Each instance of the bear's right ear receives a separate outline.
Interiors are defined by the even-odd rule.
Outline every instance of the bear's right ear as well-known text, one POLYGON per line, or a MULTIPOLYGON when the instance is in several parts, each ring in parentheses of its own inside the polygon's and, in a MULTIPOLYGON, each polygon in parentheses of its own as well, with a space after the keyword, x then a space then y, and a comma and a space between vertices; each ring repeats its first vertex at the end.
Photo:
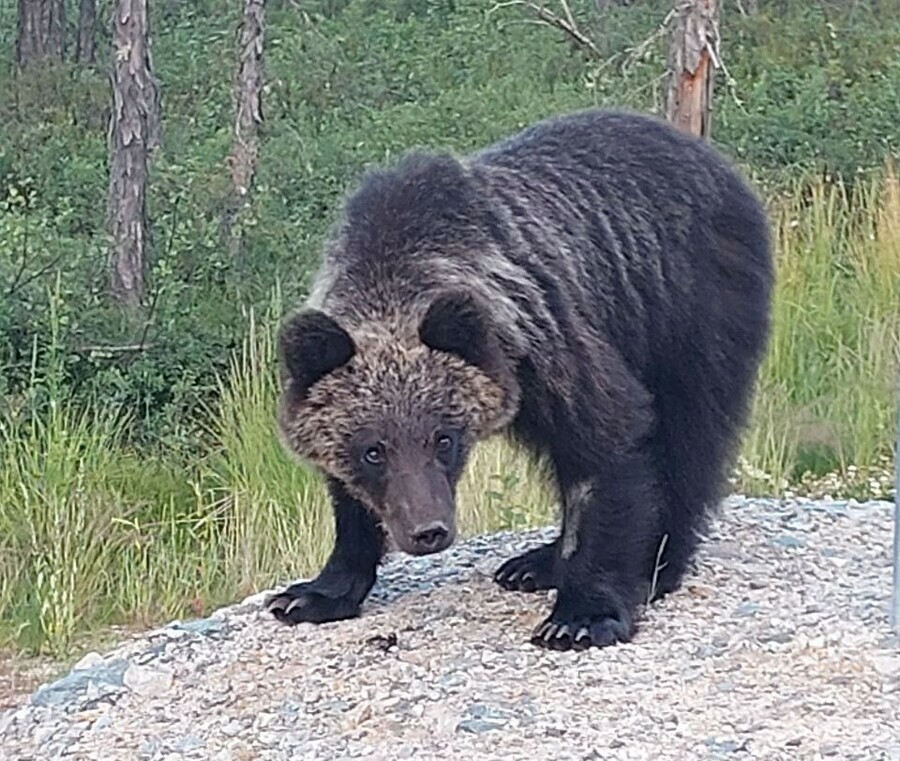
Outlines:
POLYGON ((356 348, 350 335, 332 318, 319 310, 307 310, 298 313, 288 319, 282 327, 279 336, 280 361, 292 381, 297 392, 303 394, 316 382, 329 373, 347 363, 355 355, 356 348))
POLYGON ((481 302, 465 291, 450 291, 437 297, 428 308, 419 327, 419 336, 423 343, 431 349, 453 354, 488 373, 495 369, 499 352, 488 315, 481 302))

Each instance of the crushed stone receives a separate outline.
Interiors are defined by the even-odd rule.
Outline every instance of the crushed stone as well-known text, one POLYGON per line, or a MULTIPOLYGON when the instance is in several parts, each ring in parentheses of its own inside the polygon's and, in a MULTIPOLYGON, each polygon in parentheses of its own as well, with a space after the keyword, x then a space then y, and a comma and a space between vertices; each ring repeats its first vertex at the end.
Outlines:
POLYGON ((552 528, 471 538, 436 556, 389 556, 360 619, 321 625, 280 626, 262 607, 269 589, 199 621, 177 622, 142 635, 109 652, 87 654, 66 677, 44 685, 0 717, 0 757, 14 759, 393 759, 655 759, 900 759, 900 640, 888 628, 894 505, 883 502, 748 499, 738 496, 728 499, 697 556, 697 567, 679 591, 644 611, 637 636, 630 644, 579 653, 542 651, 527 643, 532 628, 546 615, 554 593, 505 593, 490 580, 501 561, 555 535, 552 528))

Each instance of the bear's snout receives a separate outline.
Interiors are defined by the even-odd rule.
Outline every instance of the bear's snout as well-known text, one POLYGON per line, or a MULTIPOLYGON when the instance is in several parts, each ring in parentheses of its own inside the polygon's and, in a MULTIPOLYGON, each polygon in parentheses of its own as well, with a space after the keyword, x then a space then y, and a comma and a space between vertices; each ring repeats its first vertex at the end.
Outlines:
POLYGON ((412 552, 418 555, 430 554, 446 549, 453 541, 451 529, 443 521, 433 521, 416 527, 411 534, 412 552))

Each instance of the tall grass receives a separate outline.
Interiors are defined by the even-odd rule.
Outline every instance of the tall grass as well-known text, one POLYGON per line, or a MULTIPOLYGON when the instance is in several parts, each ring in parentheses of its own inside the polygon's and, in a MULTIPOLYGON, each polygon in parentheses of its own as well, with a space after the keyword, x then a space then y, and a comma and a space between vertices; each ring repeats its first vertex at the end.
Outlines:
POLYGON ((743 466, 736 486, 752 493, 787 489, 803 478, 837 475, 836 484, 848 482, 861 467, 883 472, 891 462, 896 402, 896 387, 900 362, 900 191, 897 176, 890 163, 882 175, 848 190, 842 182, 797 183, 788 199, 773 205, 772 214, 777 237, 777 283, 773 311, 773 336, 760 377, 752 427, 745 440, 743 466))
POLYGON ((248 313, 248 331, 242 349, 233 359, 229 375, 220 384, 218 404, 210 411, 210 431, 219 447, 208 459, 202 475, 203 500, 218 516, 221 569, 231 588, 248 594, 276 576, 310 571, 325 562, 333 530, 323 482, 286 453, 277 436, 275 422, 278 389, 275 346, 276 322, 281 313, 278 295, 261 325, 253 312, 248 313))
MULTIPOLYGON (((76 636, 111 622, 144 623, 195 613, 286 579, 316 573, 330 550, 334 526, 321 479, 286 454, 276 435, 277 378, 275 336, 283 305, 277 291, 266 315, 246 314, 246 337, 206 412, 207 433, 214 446, 187 470, 176 455, 152 458, 128 448, 124 435, 129 418, 116 409, 70 407, 52 375, 34 382, 35 400, 3 406, 0 423, 0 637, 27 651, 67 652, 76 636)), ((798 182, 789 197, 771 202, 776 233, 778 278, 773 313, 773 332, 733 488, 750 493, 772 494, 803 485, 804 477, 835 475, 834 488, 872 493, 868 478, 852 480, 856 472, 887 467, 892 454, 896 378, 900 361, 900 192, 896 175, 889 166, 883 176, 849 190, 839 182, 798 182)), ((554 519, 554 497, 540 466, 499 439, 477 447, 459 490, 460 525, 465 534, 544 524, 554 519)))
POLYGON ((131 505, 122 510, 112 482, 122 421, 92 411, 80 413, 52 404, 47 418, 20 422, 7 415, 0 423, 0 603, 5 619, 17 620, 20 639, 27 644, 45 642, 55 649, 65 648, 73 631, 96 614, 99 601, 92 592, 104 583, 110 553, 114 554, 120 541, 114 519, 132 511, 131 505))

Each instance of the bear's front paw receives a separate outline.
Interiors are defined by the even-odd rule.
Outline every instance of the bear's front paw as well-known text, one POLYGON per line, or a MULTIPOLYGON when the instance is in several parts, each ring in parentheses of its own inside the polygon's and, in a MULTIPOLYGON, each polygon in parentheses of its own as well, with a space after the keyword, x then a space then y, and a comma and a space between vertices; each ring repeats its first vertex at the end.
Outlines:
POLYGON ((582 604, 560 604, 559 598, 553 611, 532 633, 531 643, 540 647, 559 651, 572 650, 580 651, 592 647, 606 647, 630 641, 635 632, 633 617, 625 607, 611 597, 589 607, 582 604))
POLYGON ((537 591, 555 588, 555 581, 553 572, 555 557, 555 545, 551 543, 540 546, 507 561, 494 574, 494 581, 505 590, 531 593, 537 591))
POLYGON ((356 617, 360 611, 361 603, 352 596, 347 594, 332 596, 323 590, 314 581, 292 585, 280 593, 271 596, 266 602, 267 608, 280 622, 291 625, 305 622, 320 623, 356 617))

